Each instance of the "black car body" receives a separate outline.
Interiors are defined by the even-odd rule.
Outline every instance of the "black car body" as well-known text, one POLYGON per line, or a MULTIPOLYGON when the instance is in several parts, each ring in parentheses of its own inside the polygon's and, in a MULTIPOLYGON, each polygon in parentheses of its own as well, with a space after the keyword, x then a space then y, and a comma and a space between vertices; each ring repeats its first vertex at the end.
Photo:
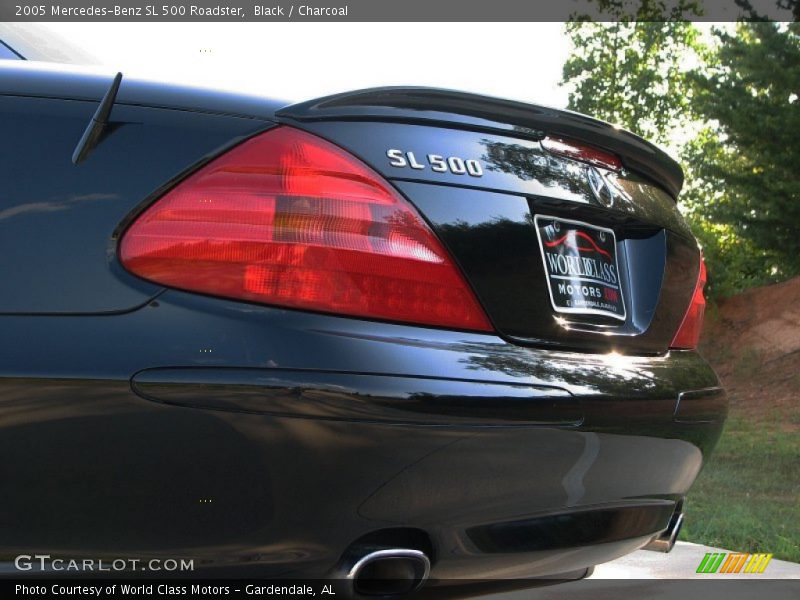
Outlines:
MULTIPOLYGON (((460 578, 545 577, 582 569, 638 549, 666 531, 721 431, 727 404, 715 374, 694 348, 675 348, 674 340, 690 308, 702 300, 700 249, 675 206, 683 178, 679 166, 646 141, 599 121, 569 112, 453 92, 413 88, 366 90, 292 106, 256 98, 123 79, 102 136, 77 166, 70 158, 109 86, 110 76, 10 62, 0 67, 0 282, 0 521, 2 562, 33 551, 62 557, 190 557, 198 568, 270 577, 315 577, 344 572, 369 548, 399 548, 425 553, 432 582, 460 578), (342 155, 420 219, 411 226, 432 231, 475 304, 478 322, 444 310, 420 288, 418 309, 404 305, 405 284, 386 284, 384 312, 368 313, 382 295, 361 314, 307 305, 232 297, 204 266, 177 285, 157 281, 169 268, 136 274, 139 256, 124 246, 163 198, 175 198, 239 149, 281 134, 342 155), (619 275, 617 289, 596 312, 563 310, 581 303, 561 296, 543 255, 560 230, 569 234, 563 254, 584 265, 591 252, 619 275)), ((307 209, 322 192, 298 192, 307 209)), ((287 175, 269 173, 288 195, 287 175)), ((317 185, 306 165, 299 184, 317 185)))

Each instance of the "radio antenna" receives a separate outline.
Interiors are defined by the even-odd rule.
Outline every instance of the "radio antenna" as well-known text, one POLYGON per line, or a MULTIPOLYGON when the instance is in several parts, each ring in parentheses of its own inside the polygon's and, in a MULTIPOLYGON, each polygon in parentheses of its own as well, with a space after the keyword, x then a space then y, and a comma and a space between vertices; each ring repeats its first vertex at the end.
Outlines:
POLYGON ((95 147, 99 144, 108 125, 109 117, 121 84, 122 74, 118 72, 115 76, 109 88, 106 92, 93 116, 76 147, 72 155, 72 160, 73 164, 77 165, 82 162, 95 147))

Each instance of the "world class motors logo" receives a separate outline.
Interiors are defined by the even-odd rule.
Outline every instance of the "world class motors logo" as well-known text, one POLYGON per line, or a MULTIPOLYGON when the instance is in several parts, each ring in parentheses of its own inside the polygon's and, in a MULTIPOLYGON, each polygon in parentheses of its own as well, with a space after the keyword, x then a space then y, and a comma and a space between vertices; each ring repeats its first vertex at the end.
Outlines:
POLYGON ((759 553, 752 554, 746 553, 706 553, 696 570, 697 573, 708 574, 735 574, 739 573, 752 574, 762 574, 773 557, 773 554, 759 553))
MULTIPOLYGON (((556 248, 563 246, 569 249, 574 249, 583 254, 594 252, 607 260, 599 260, 582 256, 572 256, 561 253, 545 252, 551 272, 563 275, 571 275, 599 279, 604 283, 617 284, 616 267, 613 263, 613 257, 609 252, 600 247, 591 236, 583 231, 570 231, 551 241, 545 241, 544 245, 548 248, 556 248)), ((605 295, 610 299, 617 300, 617 295, 612 289, 605 289, 605 295)), ((600 240, 605 241, 605 232, 599 232, 600 240)))
POLYGON ((535 221, 546 272, 552 304, 556 312, 579 314, 601 314, 625 320, 625 309, 617 261, 615 236, 613 230, 582 222, 537 215, 535 221))

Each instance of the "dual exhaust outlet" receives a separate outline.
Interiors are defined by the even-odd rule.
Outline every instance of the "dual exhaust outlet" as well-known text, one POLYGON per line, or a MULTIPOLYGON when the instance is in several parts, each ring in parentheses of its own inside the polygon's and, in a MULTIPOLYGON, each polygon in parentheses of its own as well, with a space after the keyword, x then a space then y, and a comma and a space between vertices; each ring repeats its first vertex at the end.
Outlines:
POLYGON ((673 549, 681 529, 684 519, 684 515, 682 507, 683 503, 682 500, 677 506, 671 518, 667 529, 649 542, 642 548, 645 550, 667 553, 673 549))

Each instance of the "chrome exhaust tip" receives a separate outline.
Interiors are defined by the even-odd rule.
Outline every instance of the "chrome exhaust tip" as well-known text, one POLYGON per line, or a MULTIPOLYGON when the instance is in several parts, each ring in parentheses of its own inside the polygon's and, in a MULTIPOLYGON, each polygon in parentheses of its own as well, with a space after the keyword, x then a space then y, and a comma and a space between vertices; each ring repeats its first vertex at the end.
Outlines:
POLYGON ((673 549, 682 526, 684 518, 684 514, 682 511, 682 502, 672 516, 667 529, 649 542, 642 548, 645 550, 667 553, 673 549))
POLYGON ((430 572, 430 561, 425 553, 415 549, 399 548, 373 548, 362 549, 353 553, 352 564, 345 570, 345 578, 351 582, 352 590, 357 596, 397 596, 410 593, 419 589, 427 579, 430 572))

